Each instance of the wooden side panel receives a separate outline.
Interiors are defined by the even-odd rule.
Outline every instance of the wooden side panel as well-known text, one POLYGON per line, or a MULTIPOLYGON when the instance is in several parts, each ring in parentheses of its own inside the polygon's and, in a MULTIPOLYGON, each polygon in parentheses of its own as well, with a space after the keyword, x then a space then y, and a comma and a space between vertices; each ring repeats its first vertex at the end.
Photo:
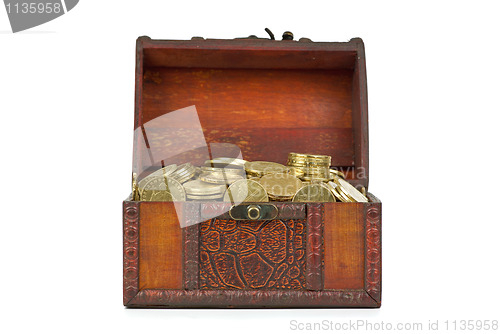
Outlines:
POLYGON ((123 202, 123 302, 125 306, 136 296, 139 290, 138 285, 138 232, 139 220, 138 203, 131 201, 132 197, 131 195, 127 200, 123 202))
POLYGON ((322 43, 306 43, 290 41, 279 41, 264 39, 247 39, 219 40, 215 39, 182 41, 176 40, 152 40, 148 37, 142 37, 137 40, 144 46, 145 65, 149 66, 176 67, 191 68, 195 67, 208 68, 239 68, 260 69, 264 68, 279 69, 332 69, 353 68, 356 58, 357 44, 355 38, 349 42, 334 43, 330 42, 322 43))
POLYGON ((180 227, 174 205, 173 203, 165 202, 140 202, 139 258, 139 289, 182 289, 183 285, 182 279, 183 279, 182 263, 183 259, 182 244, 182 231, 180 227))
POLYGON ((324 289, 364 289, 364 276, 365 258, 364 203, 324 203, 324 210, 324 289))
POLYGON ((368 194, 370 201, 366 206, 366 264, 365 285, 365 289, 367 292, 378 304, 380 307, 381 302, 382 284, 381 280, 382 276, 382 225, 381 218, 382 204, 379 199, 369 193, 368 194))
POLYGON ((363 42, 360 38, 356 38, 351 41, 357 43, 358 49, 357 53, 358 55, 354 71, 352 89, 352 113, 354 149, 354 164, 356 167, 354 180, 353 184, 363 186, 368 189, 369 170, 368 151, 368 114, 367 91, 366 66, 364 46, 363 42))

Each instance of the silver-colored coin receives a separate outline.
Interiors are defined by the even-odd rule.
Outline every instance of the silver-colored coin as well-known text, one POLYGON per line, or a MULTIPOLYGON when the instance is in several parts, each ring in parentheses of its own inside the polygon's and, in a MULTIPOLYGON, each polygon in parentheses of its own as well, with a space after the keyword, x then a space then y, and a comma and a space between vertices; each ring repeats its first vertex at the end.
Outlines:
POLYGON ((340 189, 338 185, 334 182, 333 181, 329 181, 327 184, 327 185, 332 193, 336 198, 338 200, 345 203, 356 202, 350 198, 343 193, 340 189))
POLYGON ((177 167, 177 169, 172 173, 170 175, 171 178, 175 179, 181 183, 183 183, 189 180, 194 176, 196 172, 196 168, 191 164, 190 163, 186 163, 177 167))
POLYGON ((222 201, 222 197, 219 193, 219 195, 187 195, 187 199, 195 200, 199 201, 212 200, 218 200, 222 201))
POLYGON ((348 197, 353 200, 357 202, 368 202, 368 198, 365 196, 353 186, 348 182, 341 178, 337 177, 334 181, 338 186, 337 191, 342 192, 348 197))
POLYGON ((176 168, 176 170, 170 175, 175 176, 183 176, 185 175, 194 173, 196 170, 194 166, 192 164, 188 163, 184 163, 176 168))
POLYGON ((220 198, 226 189, 226 185, 222 185, 204 182, 200 180, 192 180, 183 184, 186 194, 188 198, 192 195, 204 196, 207 195, 218 195, 220 198))
POLYGON ((231 158, 221 157, 219 158, 213 158, 215 159, 205 161, 205 166, 212 167, 226 167, 230 168, 235 167, 242 167, 245 165, 246 161, 241 159, 235 158, 231 158))
POLYGON ((231 174, 246 175, 245 171, 242 167, 234 168, 226 168, 212 167, 205 166, 201 167, 201 172, 207 172, 224 173, 231 174))
POLYGON ((190 180, 194 177, 194 173, 193 175, 187 175, 183 177, 177 178, 177 181, 182 184, 183 184, 190 180))

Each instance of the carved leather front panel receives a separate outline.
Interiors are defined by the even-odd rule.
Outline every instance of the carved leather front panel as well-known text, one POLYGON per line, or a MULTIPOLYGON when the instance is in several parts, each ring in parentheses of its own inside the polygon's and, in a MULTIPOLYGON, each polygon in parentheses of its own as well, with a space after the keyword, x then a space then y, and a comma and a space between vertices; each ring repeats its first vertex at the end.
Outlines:
POLYGON ((305 220, 238 221, 222 219, 211 219, 200 224, 200 240, 199 285, 201 289, 304 289, 306 284, 305 279, 306 253, 306 224, 305 220))

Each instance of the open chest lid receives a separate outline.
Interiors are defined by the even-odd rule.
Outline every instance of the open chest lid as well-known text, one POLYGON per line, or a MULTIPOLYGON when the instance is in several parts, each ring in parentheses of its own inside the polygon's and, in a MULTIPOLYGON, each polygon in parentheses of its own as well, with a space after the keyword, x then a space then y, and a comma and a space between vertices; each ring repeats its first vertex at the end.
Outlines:
POLYGON ((133 172, 140 177, 149 171, 174 163, 178 165, 187 162, 199 166, 209 159, 222 156, 235 157, 250 161, 270 161, 286 164, 289 152, 328 155, 332 157, 332 166, 339 168, 353 185, 368 187, 368 129, 366 72, 364 46, 361 39, 355 38, 343 43, 255 39, 216 40, 196 38, 187 41, 169 40, 153 40, 148 37, 139 37, 137 43, 133 172))

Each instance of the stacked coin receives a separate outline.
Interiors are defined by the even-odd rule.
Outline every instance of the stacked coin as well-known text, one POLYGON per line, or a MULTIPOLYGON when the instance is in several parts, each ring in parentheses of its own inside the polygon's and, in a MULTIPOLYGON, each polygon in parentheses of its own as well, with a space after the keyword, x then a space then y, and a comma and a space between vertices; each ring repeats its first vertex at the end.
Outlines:
POLYGON ((176 180, 182 184, 183 183, 189 180, 194 176, 196 172, 196 168, 191 164, 190 163, 186 163, 177 167, 170 175, 170 177, 176 180))
POLYGON ((220 184, 208 183, 198 179, 189 181, 183 184, 186 194, 187 199, 198 200, 213 200, 220 199, 223 195, 226 189, 226 185, 220 184))
POLYGON ((317 179, 325 182, 330 179, 330 171, 331 157, 324 155, 318 155, 295 153, 291 152, 293 153, 289 153, 288 158, 287 165, 293 168, 295 175, 299 177, 302 181, 309 181, 317 179))
POLYGON ((203 181, 208 183, 219 184, 225 184, 229 185, 238 180, 245 178, 245 171, 241 168, 227 168, 209 167, 205 166, 201 168, 201 173, 198 178, 203 181))
POLYGON ((331 163, 331 157, 326 155, 318 155, 308 154, 296 153, 290 152, 288 158, 287 165, 296 167, 313 166, 324 166, 329 167, 331 163))

